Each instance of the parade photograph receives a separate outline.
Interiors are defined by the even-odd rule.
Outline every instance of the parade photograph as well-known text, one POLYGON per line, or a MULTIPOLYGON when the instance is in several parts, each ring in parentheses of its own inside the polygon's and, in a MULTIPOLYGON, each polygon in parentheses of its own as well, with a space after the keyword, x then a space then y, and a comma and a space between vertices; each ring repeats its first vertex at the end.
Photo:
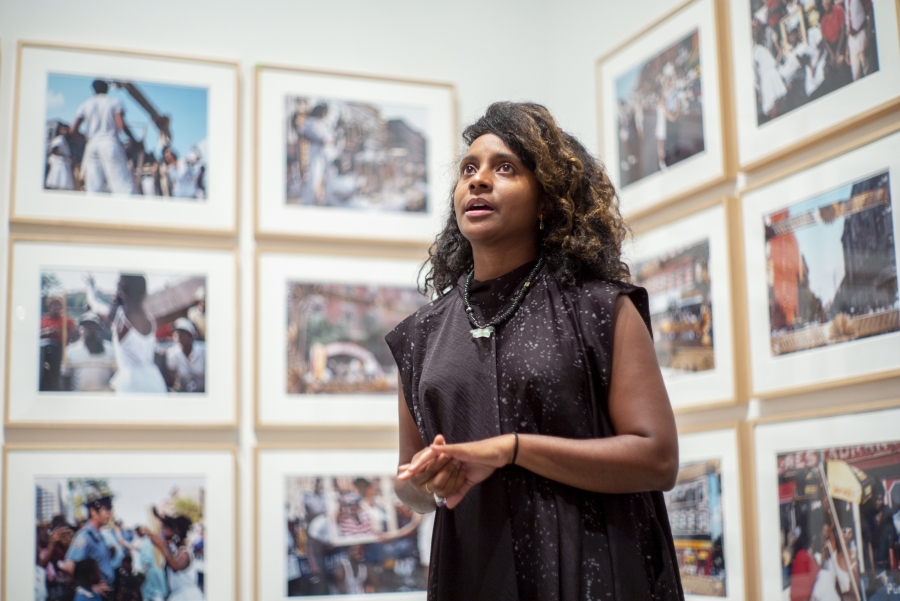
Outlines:
POLYGON ((703 151, 705 147, 703 128, 703 104, 699 40, 699 32, 695 31, 642 64, 615 78, 615 91, 618 119, 619 163, 618 167, 620 186, 625 187, 659 171, 665 171, 672 166, 703 151))
POLYGON ((54 392, 130 394, 204 393, 206 389, 206 276, 181 273, 132 273, 81 268, 42 268, 40 274, 39 391, 54 392))
POLYGON ((900 587, 897 559, 900 555, 900 441, 891 441, 864 445, 798 450, 777 455, 778 492, 781 547, 781 586, 784 598, 793 601, 856 601, 893 599, 900 587))
POLYGON ((857 81, 879 70, 874 8, 872 0, 750 0, 751 17, 752 58, 755 77, 757 124, 761 125, 857 81))
POLYGON ((397 368, 384 338, 401 320, 428 301, 416 288, 360 284, 314 283, 289 281, 287 285, 287 390, 289 394, 355 394, 374 393, 397 394, 397 368))
POLYGON ((715 460, 681 463, 674 489, 664 493, 665 500, 671 526, 681 578, 685 594, 718 597, 726 597, 726 569, 724 553, 724 527, 720 460, 715 460))
POLYGON ((898 297, 897 264, 889 172, 884 172, 848 184, 786 208, 767 214, 764 218, 769 307, 771 354, 776 356, 900 331, 900 301, 898 297))
POLYGON ((646 288, 649 296, 651 320, 653 325, 654 346, 661 370, 667 376, 707 371, 715 368, 713 337, 712 303, 709 268, 709 238, 698 242, 634 264, 632 270, 635 283, 646 288))
POLYGON ((431 537, 434 514, 421 515, 412 511, 399 500, 394 492, 394 477, 364 475, 360 476, 286 477, 286 483, 287 597, 413 592, 425 590, 431 549, 431 537))
POLYGON ((202 202, 207 198, 208 158, 208 88, 104 77, 51 72, 47 74, 46 93, 45 167, 43 175, 43 189, 56 191, 153 197, 157 199, 202 202))
POLYGON ((425 213, 429 207, 427 173, 429 146, 429 111, 427 107, 368 102, 359 102, 327 98, 289 95, 285 97, 286 180, 286 204, 360 209, 383 212, 402 212, 425 213))
POLYGON ((35 481, 36 517, 34 601, 205 601, 205 543, 204 516, 206 485, 203 477, 165 476, 86 478, 37 476, 35 481))

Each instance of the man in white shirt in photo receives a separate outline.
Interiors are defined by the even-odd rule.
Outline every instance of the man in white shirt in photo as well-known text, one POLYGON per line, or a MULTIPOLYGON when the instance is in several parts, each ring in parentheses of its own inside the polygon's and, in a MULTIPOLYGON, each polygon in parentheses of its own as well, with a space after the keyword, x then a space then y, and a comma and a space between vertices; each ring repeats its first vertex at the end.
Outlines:
POLYGON ((166 366, 172 376, 171 382, 166 382, 177 392, 190 392, 201 393, 205 391, 205 346, 203 342, 197 340, 197 332, 190 320, 183 317, 175 320, 173 328, 173 338, 175 343, 166 350, 166 366))
POLYGON ((66 346, 66 352, 65 361, 62 367, 62 375, 71 379, 70 389, 77 392, 84 392, 110 390, 109 382, 116 370, 116 361, 112 345, 101 337, 101 320, 98 315, 92 312, 86 312, 79 320, 79 340, 66 346))
POLYGON ((97 193, 110 192, 114 194, 135 194, 134 179, 128 165, 127 155, 118 135, 120 130, 133 140, 133 136, 124 121, 124 111, 119 101, 115 98, 108 96, 108 83, 101 80, 94 80, 92 84, 95 95, 81 104, 76 112, 71 131, 78 134, 81 124, 85 125, 86 130, 84 134, 87 139, 82 164, 85 181, 85 188, 88 193, 97 193))

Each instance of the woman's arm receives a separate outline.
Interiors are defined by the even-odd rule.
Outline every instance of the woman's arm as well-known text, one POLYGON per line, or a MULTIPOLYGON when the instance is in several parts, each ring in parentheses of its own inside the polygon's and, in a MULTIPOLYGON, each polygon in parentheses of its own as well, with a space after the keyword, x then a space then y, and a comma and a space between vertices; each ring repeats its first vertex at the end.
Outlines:
MULTIPOLYGON (((530 434, 519 434, 516 465, 553 480, 589 491, 608 493, 628 493, 672 489, 678 472, 678 448, 675 422, 649 332, 634 305, 624 296, 616 304, 612 363, 608 401, 610 415, 616 436, 599 439, 572 439, 530 434)), ((508 434, 480 441, 455 445, 432 445, 431 449, 463 462, 464 472, 479 466, 498 468, 508 464, 514 452, 515 436, 508 434)), ((488 477, 482 473, 467 482, 459 491, 463 495, 473 485, 488 477)), ((453 506, 462 498, 450 497, 448 505, 453 506)), ((414 464, 406 471, 416 473, 419 468, 414 464)))
POLYGON ((177 572, 187 568, 190 564, 190 555, 185 551, 180 548, 176 554, 173 555, 166 542, 159 536, 150 532, 141 527, 138 534, 147 536, 151 541, 159 550, 165 559, 167 564, 173 571, 177 572))

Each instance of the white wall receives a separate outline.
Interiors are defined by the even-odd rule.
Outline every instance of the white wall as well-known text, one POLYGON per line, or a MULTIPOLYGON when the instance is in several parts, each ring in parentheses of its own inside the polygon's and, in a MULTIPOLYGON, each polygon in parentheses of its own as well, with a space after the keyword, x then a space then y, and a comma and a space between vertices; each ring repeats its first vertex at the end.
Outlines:
MULTIPOLYGON (((252 428, 253 297, 252 176, 252 65, 271 63, 453 82, 457 87, 460 125, 475 119, 489 103, 498 100, 531 100, 547 104, 567 130, 577 134, 592 151, 597 148, 593 61, 598 56, 675 4, 671 0, 587 1, 546 2, 515 0, 437 2, 433 0, 257 0, 248 3, 229 0, 156 0, 141 3, 111 0, 0 0, 0 271, 0 333, 6 328, 7 234, 16 44, 18 40, 46 41, 231 59, 242 64, 242 216, 238 246, 241 260, 242 424, 239 432, 197 432, 195 442, 235 443, 240 447, 241 491, 240 600, 252 600, 253 530, 252 449, 258 435, 252 428)), ((183 441, 182 433, 85 431, 76 432, 0 430, 0 442, 157 441, 183 441)), ((295 441, 300 434, 271 435, 267 441, 295 441)), ((372 435, 376 442, 395 436, 391 431, 372 435)))

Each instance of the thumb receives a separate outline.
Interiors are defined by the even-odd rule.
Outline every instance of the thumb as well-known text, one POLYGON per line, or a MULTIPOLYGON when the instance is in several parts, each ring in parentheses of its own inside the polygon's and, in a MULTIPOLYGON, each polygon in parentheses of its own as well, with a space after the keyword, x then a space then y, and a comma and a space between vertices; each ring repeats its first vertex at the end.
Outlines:
POLYGON ((445 437, 441 434, 437 434, 432 443, 434 445, 442 445, 446 444, 446 442, 445 437))
POLYGON ((455 508, 462 500, 468 492, 476 484, 467 478, 463 483, 458 490, 446 499, 447 503, 446 506, 449 510, 455 508))

